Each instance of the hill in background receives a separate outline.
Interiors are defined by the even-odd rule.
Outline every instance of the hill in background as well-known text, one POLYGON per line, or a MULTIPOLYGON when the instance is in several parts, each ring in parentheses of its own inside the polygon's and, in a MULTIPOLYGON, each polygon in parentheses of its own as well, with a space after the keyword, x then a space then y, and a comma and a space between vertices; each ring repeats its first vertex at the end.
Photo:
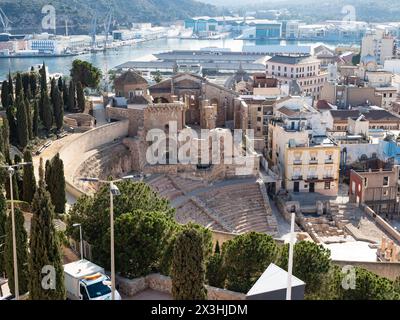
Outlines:
POLYGON ((0 0, 0 7, 13 23, 11 25, 13 32, 41 32, 41 22, 44 16, 41 11, 44 5, 50 4, 55 7, 57 16, 57 29, 59 33, 63 33, 66 18, 68 21, 69 29, 71 33, 87 33, 90 29, 92 19, 96 11, 98 12, 98 26, 101 31, 110 7, 113 9, 115 17, 114 26, 128 26, 134 22, 146 22, 159 23, 173 21, 199 15, 209 15, 216 14, 216 8, 212 5, 190 0, 66 0, 0 0))

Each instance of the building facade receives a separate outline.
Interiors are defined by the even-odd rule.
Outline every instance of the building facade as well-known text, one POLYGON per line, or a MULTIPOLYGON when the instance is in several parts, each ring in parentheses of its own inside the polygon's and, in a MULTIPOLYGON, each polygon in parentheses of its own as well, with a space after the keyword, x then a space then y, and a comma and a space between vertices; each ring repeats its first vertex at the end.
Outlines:
POLYGON ((395 40, 393 36, 387 34, 382 30, 375 30, 375 32, 367 34, 363 37, 362 42, 361 53, 361 57, 369 56, 373 56, 378 64, 384 65, 385 61, 392 58, 394 54, 395 44, 395 40))
POLYGON ((299 55, 295 56, 285 55, 277 55, 266 61, 266 74, 269 76, 276 77, 283 84, 288 84, 295 80, 299 85, 303 94, 319 99, 322 88, 328 77, 328 73, 321 71, 321 61, 308 55, 299 55))
POLYGON ((283 182, 282 187, 290 192, 307 192, 312 193, 317 192, 326 195, 334 196, 338 194, 339 178, 340 156, 340 148, 331 140, 326 137, 314 137, 310 139, 306 120, 302 119, 293 125, 293 119, 290 124, 280 121, 271 120, 269 127, 268 144, 269 153, 268 153, 271 164, 282 178, 283 182))
POLYGON ((399 208, 397 199, 399 195, 399 166, 395 166, 390 169, 383 169, 363 171, 356 171, 352 170, 350 176, 350 189, 349 191, 350 201, 357 203, 364 203, 367 205, 378 214, 387 216, 392 215, 399 215, 399 208))

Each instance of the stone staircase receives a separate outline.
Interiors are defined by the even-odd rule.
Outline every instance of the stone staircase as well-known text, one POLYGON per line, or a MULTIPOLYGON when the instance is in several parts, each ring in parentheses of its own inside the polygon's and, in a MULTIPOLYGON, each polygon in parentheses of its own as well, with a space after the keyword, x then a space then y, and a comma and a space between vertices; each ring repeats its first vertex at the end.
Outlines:
POLYGON ((185 224, 192 221, 215 230, 240 234, 253 231, 275 235, 277 231, 277 224, 276 220, 272 214, 267 195, 262 193, 262 189, 258 182, 250 179, 246 180, 229 180, 221 182, 217 185, 213 185, 201 180, 186 179, 178 176, 169 176, 162 174, 151 177, 146 181, 159 195, 171 201, 171 203, 176 209, 176 220, 180 223, 185 224))
POLYGON ((271 230, 268 224, 267 216, 265 208, 264 201, 260 192, 258 184, 254 183, 251 184, 226 186, 210 192, 206 192, 198 196, 198 197, 206 206, 214 211, 217 216, 217 219, 223 221, 232 228, 232 232, 241 234, 252 231, 267 233, 271 230))
POLYGON ((74 175, 74 184, 87 193, 93 193, 99 188, 98 184, 94 183, 80 182, 79 177, 99 177, 106 180, 108 176, 120 177, 121 172, 130 172, 131 170, 130 152, 126 147, 119 142, 108 144, 98 149, 89 151, 85 156, 86 159, 78 168, 74 175))
POLYGON ((213 230, 220 231, 229 232, 230 230, 223 226, 216 220, 214 216, 211 215, 194 201, 191 199, 188 201, 178 208, 177 207, 175 218, 178 223, 185 224, 192 222, 200 224, 204 226, 213 230))
POLYGON ((181 190, 177 188, 173 182, 168 176, 164 175, 160 175, 156 177, 156 178, 149 181, 149 185, 153 188, 153 190, 157 192, 160 196, 172 201, 176 198, 183 195, 184 194, 181 190))

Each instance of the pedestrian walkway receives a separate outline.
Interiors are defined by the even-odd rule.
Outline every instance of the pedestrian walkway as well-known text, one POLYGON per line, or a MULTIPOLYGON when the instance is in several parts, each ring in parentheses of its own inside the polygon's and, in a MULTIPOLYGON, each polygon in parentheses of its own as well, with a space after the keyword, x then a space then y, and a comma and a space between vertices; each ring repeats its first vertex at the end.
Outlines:
POLYGON ((95 117, 96 121, 96 126, 98 127, 104 125, 108 123, 104 106, 101 104, 95 104, 93 108, 93 116, 95 117))
POLYGON ((272 214, 275 218, 277 222, 278 233, 277 236, 278 239, 286 240, 290 239, 290 223, 288 223, 279 211, 274 201, 270 201, 270 205, 272 213, 272 214))

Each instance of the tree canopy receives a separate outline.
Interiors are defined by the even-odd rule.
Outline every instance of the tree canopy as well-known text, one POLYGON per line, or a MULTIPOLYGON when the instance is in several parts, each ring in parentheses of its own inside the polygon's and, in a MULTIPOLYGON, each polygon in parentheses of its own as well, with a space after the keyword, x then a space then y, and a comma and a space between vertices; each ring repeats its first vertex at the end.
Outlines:
POLYGON ((71 76, 75 83, 80 82, 84 88, 88 87, 93 88, 97 88, 100 82, 102 74, 100 69, 94 67, 91 63, 77 59, 73 61, 71 72, 71 76))
MULTIPOLYGON (((84 196, 78 199, 77 203, 73 206, 69 212, 70 217, 68 223, 68 227, 67 232, 76 239, 79 239, 76 228, 71 227, 73 223, 81 223, 85 238, 93 247, 92 254, 94 262, 98 263, 106 268, 110 268, 109 249, 110 239, 108 235, 108 231, 110 226, 110 197, 108 185, 103 185, 93 197, 89 196, 84 196)), ((123 181, 116 184, 120 190, 121 195, 114 197, 114 216, 116 220, 123 214, 139 211, 146 212, 156 212, 164 215, 168 219, 172 222, 175 211, 170 205, 168 201, 158 196, 147 184, 141 182, 123 181)), ((128 219, 132 228, 138 218, 131 218, 131 220, 126 217, 122 219, 128 219)), ((147 219, 154 219, 146 216, 145 220, 137 222, 147 224, 147 219)), ((155 221, 161 221, 154 217, 155 221)), ((118 271, 119 266, 115 265, 118 271)))
POLYGON ((276 243, 270 235, 252 232, 243 235, 240 235, 229 241, 224 243, 223 247, 223 264, 226 275, 226 285, 228 289, 235 291, 247 293, 254 284, 269 265, 271 263, 275 261, 278 250, 276 243))

